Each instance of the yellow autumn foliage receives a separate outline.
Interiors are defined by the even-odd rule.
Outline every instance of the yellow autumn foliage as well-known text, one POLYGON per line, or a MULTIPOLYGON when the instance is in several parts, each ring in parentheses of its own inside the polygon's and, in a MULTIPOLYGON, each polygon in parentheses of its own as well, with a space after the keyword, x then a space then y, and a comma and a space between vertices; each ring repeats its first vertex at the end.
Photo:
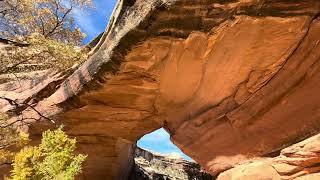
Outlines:
MULTIPOLYGON (((80 47, 85 34, 75 24, 72 15, 72 11, 93 7, 91 0, 0 0, 0 38, 9 39, 11 44, 0 50, 0 74, 14 74, 18 72, 27 65, 35 65, 44 69, 51 69, 66 70, 75 64, 79 64, 87 59, 87 55, 86 50, 80 47)), ((43 134, 43 142, 38 146, 25 146, 29 141, 28 134, 18 132, 11 126, 5 127, 8 118, 5 114, 0 113, 0 145, 0 163, 11 163, 13 158, 14 160, 12 175, 11 179, 15 180, 34 179, 73 179, 75 175, 81 172, 81 165, 87 156, 74 154, 76 139, 71 139, 60 129, 53 131, 48 131, 43 134), (8 151, 7 148, 12 146, 18 147, 25 147, 19 152, 8 151)), ((31 71, 40 69, 30 69, 31 71)))
POLYGON ((11 151, 7 150, 8 147, 12 147, 14 146, 18 148, 20 148, 24 146, 29 143, 29 135, 25 133, 21 132, 18 132, 13 128, 11 126, 3 128, 5 127, 2 126, 6 125, 7 116, 5 114, 1 113, 0 114, 0 126, 1 124, 0 131, 0 164, 6 163, 10 163, 13 158, 15 154, 13 151, 11 151))
POLYGON ((58 41, 79 44, 85 35, 80 30, 75 24, 72 15, 72 11, 79 10, 92 7, 92 0, 2 0, 0 3, 0 37, 15 39, 16 38, 22 38, 27 37, 34 33, 40 34, 47 38, 54 39, 58 41))
MULTIPOLYGON (((46 39, 43 35, 34 33, 27 37, 26 37, 24 42, 28 46, 21 47, 13 45, 10 49, 4 52, 0 53, 0 74, 5 73, 12 73, 19 72, 19 65, 24 64, 35 64, 43 69, 48 69, 52 68, 62 70, 68 69, 69 68, 76 63, 80 64, 87 59, 87 54, 85 50, 70 43, 65 43, 52 39, 46 39)), ((37 69, 29 69, 32 70, 39 70, 37 69)))
POLYGON ((62 126, 56 130, 53 131, 49 130, 43 133, 43 137, 39 146, 28 146, 24 148, 14 156, 12 175, 10 179, 15 180, 40 179, 43 180, 73 180, 76 175, 82 171, 82 162, 86 159, 86 155, 80 154, 75 154, 76 143, 76 139, 69 138, 62 130, 62 126))

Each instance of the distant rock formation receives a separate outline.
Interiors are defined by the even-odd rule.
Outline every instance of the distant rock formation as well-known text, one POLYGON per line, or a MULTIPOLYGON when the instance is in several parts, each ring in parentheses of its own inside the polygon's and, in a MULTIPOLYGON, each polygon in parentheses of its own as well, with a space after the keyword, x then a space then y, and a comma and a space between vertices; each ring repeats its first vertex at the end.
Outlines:
POLYGON ((173 155, 162 155, 149 152, 143 149, 137 148, 135 152, 135 164, 132 172, 131 173, 130 180, 212 180, 213 178, 211 175, 203 171, 197 163, 184 160, 181 156, 173 155))
MULTIPOLYGON (((71 74, 58 73, 42 76, 44 80, 36 83, 31 80, 22 87, 9 82, 1 85, 1 94, 32 105, 38 112, 27 106, 17 108, 4 101, 0 103, 4 111, 16 112, 17 116, 12 116, 10 122, 15 121, 23 116, 28 118, 28 126, 21 122, 19 128, 29 131, 33 139, 37 140, 45 129, 52 127, 51 123, 37 112, 59 123, 63 123, 68 134, 77 137, 79 152, 89 154, 82 179, 128 179, 134 160, 134 150, 136 141, 144 135, 163 126, 170 133, 172 141, 185 153, 191 157, 213 176, 226 179, 235 177, 244 179, 251 172, 258 173, 257 177, 270 174, 274 178, 299 178, 311 174, 308 178, 320 172, 318 160, 320 156, 311 149, 300 149, 302 153, 286 153, 289 146, 320 133, 320 127, 320 0, 314 0, 120 0, 114 11, 106 30, 94 47, 90 48, 92 56, 71 74), (282 158, 289 159, 283 166, 272 166, 282 158), (269 159, 261 164, 256 159, 269 159), (261 166, 261 171, 256 170, 257 165, 261 166)), ((311 141, 312 146, 318 147, 317 141, 311 141)))

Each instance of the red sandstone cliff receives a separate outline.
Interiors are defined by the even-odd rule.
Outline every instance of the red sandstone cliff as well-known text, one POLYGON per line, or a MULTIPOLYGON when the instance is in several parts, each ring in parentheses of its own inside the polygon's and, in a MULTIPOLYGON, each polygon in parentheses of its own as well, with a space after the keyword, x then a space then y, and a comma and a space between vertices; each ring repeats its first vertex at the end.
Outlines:
MULTIPOLYGON (((46 74, 42 80, 22 88, 11 84, 1 84, 1 94, 9 95, 22 102, 31 102, 38 111, 60 123, 65 124, 67 133, 76 137, 79 142, 79 151, 89 155, 83 179, 127 179, 133 160, 133 146, 137 140, 145 134, 161 127, 165 128, 170 132, 172 141, 213 175, 223 172, 218 179, 246 179, 248 174, 253 178, 264 177, 277 179, 282 178, 298 178, 310 174, 307 179, 319 172, 318 138, 307 140, 308 148, 293 146, 293 152, 288 153, 291 149, 286 147, 319 133, 320 127, 320 45, 320 20, 318 16, 320 12, 320 2, 316 0, 147 0, 120 0, 105 32, 93 50, 91 58, 71 74, 46 74), (278 167, 279 161, 284 163, 278 167)), ((50 124, 30 108, 17 109, 23 116, 43 121, 30 120, 30 125, 21 127, 28 130, 35 140, 50 124)), ((2 101, 3 111, 14 108, 2 101)), ((12 122, 20 117, 12 117, 12 122)))

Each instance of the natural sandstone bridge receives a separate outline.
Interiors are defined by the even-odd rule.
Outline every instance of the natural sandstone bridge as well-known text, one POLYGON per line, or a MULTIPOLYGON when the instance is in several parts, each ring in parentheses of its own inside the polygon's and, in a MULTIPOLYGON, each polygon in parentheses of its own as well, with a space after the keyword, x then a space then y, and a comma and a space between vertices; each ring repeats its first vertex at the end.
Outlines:
MULTIPOLYGON (((32 96, 36 97, 39 92, 47 94, 40 99, 35 108, 47 116, 51 116, 66 125, 66 133, 77 137, 80 152, 88 154, 88 158, 83 179, 126 179, 133 161, 132 156, 136 141, 145 134, 163 126, 170 134, 172 141, 184 152, 203 166, 206 170, 215 175, 240 163, 256 157, 271 157, 278 156, 281 149, 318 133, 320 129, 320 20, 318 16, 320 12, 320 2, 315 0, 137 0, 120 0, 105 32, 93 50, 91 58, 72 74, 63 81, 55 76, 33 87, 32 96)), ((37 139, 47 124, 38 122, 28 128, 33 138, 37 139)), ((277 168, 271 176, 293 177, 296 172, 283 175, 277 168)), ((38 118, 38 114, 26 109, 23 113, 27 116, 38 118)), ((310 164, 302 162, 295 167, 309 168, 310 164)), ((271 171, 267 165, 260 169, 262 173, 271 171)), ((311 164, 320 163, 313 160, 311 164)))

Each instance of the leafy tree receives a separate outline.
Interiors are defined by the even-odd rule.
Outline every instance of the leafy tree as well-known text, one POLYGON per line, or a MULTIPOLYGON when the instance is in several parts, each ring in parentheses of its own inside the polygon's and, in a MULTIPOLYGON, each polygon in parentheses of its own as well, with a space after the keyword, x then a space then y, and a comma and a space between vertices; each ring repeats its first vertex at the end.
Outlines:
MULTIPOLYGON (((81 63, 87 58, 87 54, 81 49, 69 43, 64 43, 57 41, 53 39, 46 39, 43 35, 34 33, 27 37, 26 38, 27 46, 23 47, 14 45, 14 44, 6 51, 0 52, 0 74, 15 72, 19 72, 23 69, 18 65, 27 64, 35 64, 43 69, 55 68, 61 70, 66 69, 70 67, 75 63, 81 63)), ((29 69, 32 70, 38 70, 36 69, 29 69)))
POLYGON ((13 180, 41 179, 42 180, 73 180, 75 176, 81 172, 82 168, 82 164, 86 157, 85 155, 81 154, 75 155, 74 150, 75 152, 76 139, 71 139, 63 132, 61 127, 56 130, 52 131, 49 130, 43 133, 43 137, 40 145, 35 147, 30 146, 23 148, 20 152, 16 154, 13 163, 13 168, 11 178, 13 180))
POLYGON ((0 0, 0 38, 8 38, 13 40, 10 49, 2 50, 0 48, 0 74, 21 72, 21 68, 30 67, 34 68, 29 70, 39 70, 51 68, 66 69, 70 67, 74 64, 83 62, 87 57, 85 51, 76 46, 81 44, 81 42, 85 36, 75 25, 72 11, 89 8, 93 6, 91 0, 0 0), (30 65, 31 64, 36 66, 27 66, 22 64, 30 65))
POLYGON ((68 68, 76 62, 81 62, 86 58, 85 53, 80 51, 75 45, 80 45, 82 40, 85 36, 85 34, 81 32, 79 28, 75 26, 74 19, 72 15, 72 11, 91 8, 93 5, 91 0, 0 0, 0 38, 11 39, 12 45, 10 50, 0 50, 0 74, 12 72, 17 72, 13 70, 18 69, 21 64, 31 64, 29 63, 44 65, 40 68, 50 67, 51 68, 68 68))
MULTIPOLYGON (((0 0, 0 38, 4 38, 9 39, 9 46, 4 46, 0 47, 0 75, 10 73, 14 74, 26 70, 23 68, 36 65, 34 69, 27 69, 31 71, 50 68, 66 70, 74 64, 83 62, 87 57, 86 51, 79 47, 85 35, 75 26, 71 11, 92 7, 92 0, 0 0)), ((25 146, 28 141, 28 135, 23 133, 18 133, 13 126, 7 126, 7 117, 0 112, 0 164, 10 162, 14 158, 13 168, 11 179, 15 180, 34 179, 55 179, 59 180, 64 179, 68 180, 73 179, 75 175, 81 172, 81 165, 87 156, 81 154, 77 155, 74 154, 76 139, 71 139, 60 129, 53 131, 46 131, 43 135, 42 143, 38 146, 33 147, 29 146, 24 148, 17 154, 7 149, 13 146, 20 147, 25 146)))
POLYGON ((72 16, 72 11, 76 9, 82 9, 92 7, 92 3, 91 0, 0 0, 0 37, 10 38, 23 37, 27 37, 34 33, 37 33, 42 35, 46 38, 54 39, 63 42, 67 42, 76 44, 80 43, 84 36, 80 29, 75 26, 74 19, 72 16))
MULTIPOLYGON (((0 113, 0 154, 4 155, 3 154, 8 147, 13 146, 19 146, 19 147, 23 146, 29 142, 28 134, 24 133, 20 132, 22 133, 17 132, 12 126, 7 126, 6 121, 8 117, 4 113, 0 113)), ((0 159, 4 157, 0 155, 0 159)), ((1 159, 0 161, 1 163, 1 159)))
POLYGON ((8 164, 11 163, 15 153, 12 151, 7 150, 8 148, 15 147, 21 148, 29 142, 28 134, 24 133, 21 132, 21 133, 18 132, 10 126, 7 126, 6 122, 7 118, 6 114, 0 113, 0 165, 4 164, 8 164))

